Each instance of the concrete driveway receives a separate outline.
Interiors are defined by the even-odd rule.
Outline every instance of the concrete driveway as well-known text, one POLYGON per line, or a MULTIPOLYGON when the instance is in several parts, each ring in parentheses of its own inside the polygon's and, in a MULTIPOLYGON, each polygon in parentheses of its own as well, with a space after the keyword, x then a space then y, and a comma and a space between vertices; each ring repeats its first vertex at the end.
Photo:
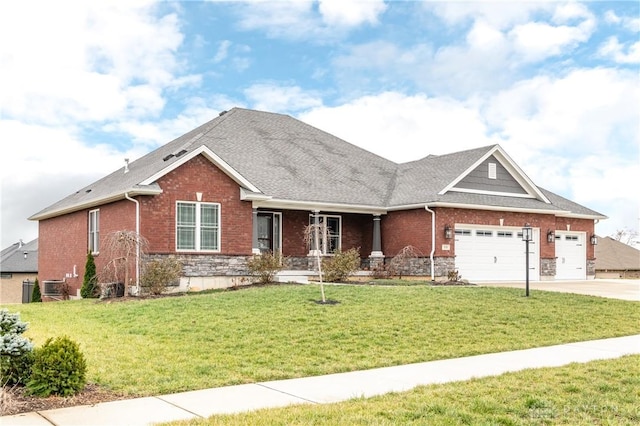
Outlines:
MULTIPOLYGON (((640 301, 640 280, 606 279, 593 279, 595 280, 573 281, 531 281, 529 284, 530 292, 540 290, 580 294, 633 301, 640 301)), ((481 286, 506 287, 511 287, 520 288, 525 292, 525 281, 518 282, 482 282, 477 284, 481 286)))

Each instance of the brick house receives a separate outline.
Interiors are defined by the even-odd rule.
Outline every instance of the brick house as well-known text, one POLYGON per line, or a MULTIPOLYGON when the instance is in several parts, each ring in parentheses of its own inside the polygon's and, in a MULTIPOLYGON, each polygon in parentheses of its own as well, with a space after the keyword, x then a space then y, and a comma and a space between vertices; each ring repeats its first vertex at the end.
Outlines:
POLYGON ((31 300, 32 293, 35 280, 38 275, 38 240, 36 239, 26 243, 21 240, 0 251, 0 304, 29 303, 31 300))
POLYGON ((147 239, 150 256, 177 256, 184 264, 181 286, 195 290, 229 285, 233 277, 247 276, 246 258, 267 250, 278 251, 288 258, 287 268, 303 276, 310 273, 311 251, 302 238, 304 229, 310 223, 326 223, 332 233, 316 248, 326 255, 337 249, 360 248, 364 268, 391 258, 410 244, 423 254, 412 273, 440 280, 454 269, 469 280, 523 280, 525 259, 522 226, 530 223, 534 234, 529 253, 531 280, 585 279, 594 275, 594 246, 589 242, 594 233, 594 223, 605 216, 536 186, 498 144, 401 164, 394 163, 286 115, 235 108, 197 128, 39 212, 29 219, 39 221, 40 280, 64 280, 75 291, 80 288, 87 249, 95 252, 97 268, 104 264, 99 251, 105 235, 116 230, 133 230, 147 239))

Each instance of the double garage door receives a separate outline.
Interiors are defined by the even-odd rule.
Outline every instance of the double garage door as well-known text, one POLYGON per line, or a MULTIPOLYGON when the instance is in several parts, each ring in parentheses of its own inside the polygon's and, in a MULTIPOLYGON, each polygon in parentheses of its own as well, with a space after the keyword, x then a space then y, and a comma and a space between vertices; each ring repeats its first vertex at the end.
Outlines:
MULTIPOLYGON (((455 260, 456 268, 464 280, 492 281, 511 280, 524 281, 526 277, 526 270, 525 243, 522 239, 522 228, 501 227, 497 228, 459 225, 455 225, 455 260)), ((533 229, 533 240, 529 242, 529 280, 539 280, 540 276, 539 267, 539 229, 533 229)))

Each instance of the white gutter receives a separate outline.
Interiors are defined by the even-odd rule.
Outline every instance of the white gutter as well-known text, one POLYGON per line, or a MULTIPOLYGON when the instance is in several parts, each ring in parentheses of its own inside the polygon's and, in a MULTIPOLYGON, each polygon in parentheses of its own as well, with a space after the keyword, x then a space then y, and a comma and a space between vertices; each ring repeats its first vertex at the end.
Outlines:
POLYGON ((140 239, 140 211, 139 202, 135 199, 130 197, 128 192, 124 194, 126 199, 135 203, 136 207, 136 295, 140 295, 140 239))
POLYGON ((430 260, 431 264, 431 280, 434 281, 435 279, 435 267, 434 263, 435 241, 435 212, 426 205, 424 205, 425 210, 431 213, 431 235, 432 239, 431 244, 430 260))

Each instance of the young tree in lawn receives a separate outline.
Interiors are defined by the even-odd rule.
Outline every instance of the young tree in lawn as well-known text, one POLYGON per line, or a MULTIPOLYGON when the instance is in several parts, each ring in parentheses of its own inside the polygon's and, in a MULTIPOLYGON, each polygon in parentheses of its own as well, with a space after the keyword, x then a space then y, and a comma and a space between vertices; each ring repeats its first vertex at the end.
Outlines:
POLYGON ((87 255, 85 266, 85 271, 83 279, 83 283, 81 289, 81 294, 82 298, 93 298, 97 297, 96 284, 96 269, 95 260, 93 255, 90 250, 87 255))
POLYGON ((315 222, 305 227, 304 234, 304 240, 307 245, 310 246, 316 260, 316 266, 319 278, 321 291, 322 303, 326 303, 323 281, 322 262, 321 256, 322 252, 321 247, 321 243, 323 242, 329 241, 329 230, 324 222, 315 222))

